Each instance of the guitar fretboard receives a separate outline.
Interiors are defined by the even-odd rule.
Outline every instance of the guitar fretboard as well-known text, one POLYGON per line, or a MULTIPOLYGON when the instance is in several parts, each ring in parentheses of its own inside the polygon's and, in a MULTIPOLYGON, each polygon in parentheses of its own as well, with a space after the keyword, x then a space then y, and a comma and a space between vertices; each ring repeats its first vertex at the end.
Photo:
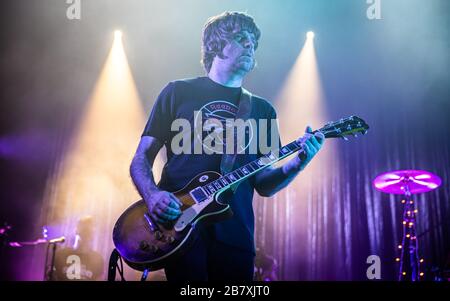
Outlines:
POLYGON ((228 188, 232 185, 249 177, 267 167, 277 162, 299 150, 302 149, 301 145, 295 141, 290 143, 267 154, 262 156, 257 159, 246 164, 236 169, 231 172, 226 174, 218 179, 202 187, 208 196, 212 195, 217 192, 228 188))
MULTIPOLYGON (((267 167, 300 150, 303 150, 302 145, 295 140, 290 143, 276 150, 240 167, 212 182, 201 187, 202 192, 199 198, 204 198, 210 196, 219 191, 227 189, 232 185, 249 177, 267 167)), ((337 122, 330 122, 325 126, 318 130, 312 132, 311 135, 320 132, 327 138, 342 138, 347 140, 346 135, 352 135, 356 136, 356 133, 361 133, 365 134, 369 128, 366 122, 357 116, 349 116, 351 117, 341 119, 337 122)))

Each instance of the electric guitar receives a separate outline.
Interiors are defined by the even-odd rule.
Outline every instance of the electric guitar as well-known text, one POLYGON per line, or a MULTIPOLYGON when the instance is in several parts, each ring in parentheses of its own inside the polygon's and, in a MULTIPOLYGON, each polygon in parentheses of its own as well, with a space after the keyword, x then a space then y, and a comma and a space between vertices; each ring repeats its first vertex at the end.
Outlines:
MULTIPOLYGON (((118 219, 113 230, 113 239, 116 249, 128 265, 134 269, 142 271, 147 269, 156 270, 164 267, 168 262, 188 249, 191 243, 195 241, 198 234, 197 228, 200 223, 216 222, 231 217, 232 213, 230 206, 219 196, 232 186, 248 178, 267 167, 286 157, 303 149, 299 142, 294 141, 278 149, 224 175, 213 171, 206 171, 196 176, 183 188, 173 193, 182 203, 181 214, 176 220, 162 224, 155 221, 148 212, 148 208, 142 199, 129 207, 118 219)), ((326 138, 341 138, 348 140, 347 136, 359 133, 365 134, 369 128, 365 121, 358 117, 353 116, 334 122, 330 122, 320 129, 313 132, 322 132, 326 138)))

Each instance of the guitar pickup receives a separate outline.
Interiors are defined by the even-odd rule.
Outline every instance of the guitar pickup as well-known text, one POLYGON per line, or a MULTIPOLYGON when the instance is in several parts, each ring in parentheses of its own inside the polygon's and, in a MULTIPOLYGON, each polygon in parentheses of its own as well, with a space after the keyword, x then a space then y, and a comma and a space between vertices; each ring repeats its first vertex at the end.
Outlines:
POLYGON ((195 202, 199 203, 207 199, 208 197, 206 193, 203 189, 202 187, 197 187, 189 192, 189 193, 195 202))

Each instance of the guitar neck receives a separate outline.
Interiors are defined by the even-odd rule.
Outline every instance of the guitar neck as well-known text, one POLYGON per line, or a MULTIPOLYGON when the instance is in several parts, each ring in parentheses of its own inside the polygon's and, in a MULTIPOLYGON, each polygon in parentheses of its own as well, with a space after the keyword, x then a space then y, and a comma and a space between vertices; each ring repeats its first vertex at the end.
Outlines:
MULTIPOLYGON (((224 175, 218 179, 200 188, 209 196, 221 190, 225 190, 235 183, 242 181, 269 166, 298 151, 303 150, 302 145, 295 140, 290 143, 269 153, 269 154, 261 156, 261 157, 224 175)), ((342 138, 347 141, 347 135, 358 136, 355 134, 360 133, 365 134, 369 128, 366 122, 362 119, 356 116, 351 116, 347 118, 343 118, 336 122, 330 122, 318 130, 312 132, 312 134, 319 132, 323 134, 325 138, 342 138)))
POLYGON ((301 145, 295 140, 290 143, 286 145, 276 149, 268 154, 262 156, 257 159, 246 164, 224 175, 218 179, 202 187, 203 189, 208 195, 212 195, 218 191, 227 189, 231 186, 236 183, 244 180, 248 178, 269 166, 273 165, 273 164, 298 151, 303 149, 301 145))

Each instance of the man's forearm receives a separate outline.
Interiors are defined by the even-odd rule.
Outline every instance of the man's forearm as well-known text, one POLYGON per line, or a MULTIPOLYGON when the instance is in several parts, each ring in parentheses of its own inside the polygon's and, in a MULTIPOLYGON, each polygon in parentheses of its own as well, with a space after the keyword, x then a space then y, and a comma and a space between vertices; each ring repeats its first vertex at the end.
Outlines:
POLYGON ((299 158, 295 157, 280 167, 263 170, 261 174, 258 178, 258 182, 256 183, 258 187, 258 192, 263 196, 269 197, 273 195, 287 186, 291 182, 301 170, 300 166, 300 162, 299 158))
POLYGON ((136 155, 133 159, 130 168, 130 174, 134 184, 140 194, 144 199, 144 200, 149 199, 149 195, 156 190, 159 190, 155 183, 153 174, 152 167, 145 156, 141 155, 140 157, 136 155))

